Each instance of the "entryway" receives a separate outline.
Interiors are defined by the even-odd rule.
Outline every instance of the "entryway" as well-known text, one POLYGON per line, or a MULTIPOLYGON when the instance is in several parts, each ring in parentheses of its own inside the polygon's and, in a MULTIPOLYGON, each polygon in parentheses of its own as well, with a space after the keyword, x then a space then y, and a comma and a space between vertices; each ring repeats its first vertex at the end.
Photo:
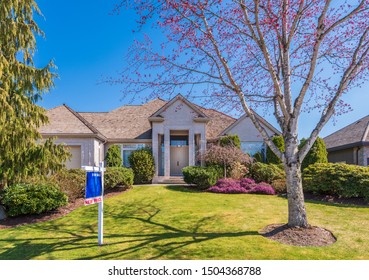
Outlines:
POLYGON ((176 134, 170 136, 170 176, 182 176, 182 168, 183 168, 189 165, 189 155, 188 136, 188 131, 182 132, 177 131, 173 132, 171 130, 171 134, 176 134), (183 134, 186 133, 187 135, 177 135, 179 134, 183 134))

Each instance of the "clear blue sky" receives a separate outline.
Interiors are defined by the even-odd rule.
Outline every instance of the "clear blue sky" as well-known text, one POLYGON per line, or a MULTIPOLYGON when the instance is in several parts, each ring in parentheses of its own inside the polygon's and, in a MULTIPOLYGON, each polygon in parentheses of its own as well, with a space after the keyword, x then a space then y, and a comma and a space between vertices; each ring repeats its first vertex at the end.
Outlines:
MULTIPOLYGON (((39 104, 48 109, 58 106, 65 103, 77 111, 109 111, 125 104, 129 101, 121 99, 122 95, 120 91, 122 87, 105 84, 100 82, 104 77, 115 76, 124 64, 124 56, 137 35, 131 31, 135 28, 135 14, 126 10, 120 15, 112 15, 112 11, 117 0, 98 1, 94 0, 55 0, 51 1, 43 0, 36 0, 45 18, 37 18, 37 22, 46 35, 46 39, 38 38, 38 50, 35 60, 38 66, 45 65, 51 58, 56 62, 59 78, 56 82, 56 86, 39 104)), ((332 120, 323 130, 320 136, 325 136, 354 121, 369 114, 369 83, 359 89, 351 92, 344 99, 352 105, 353 111, 336 118, 335 127, 332 120)), ((307 115, 303 115, 301 119, 299 133, 300 138, 308 136, 313 126, 317 122, 319 115, 315 113, 307 115)), ((276 125, 273 115, 263 115, 267 120, 276 125)))

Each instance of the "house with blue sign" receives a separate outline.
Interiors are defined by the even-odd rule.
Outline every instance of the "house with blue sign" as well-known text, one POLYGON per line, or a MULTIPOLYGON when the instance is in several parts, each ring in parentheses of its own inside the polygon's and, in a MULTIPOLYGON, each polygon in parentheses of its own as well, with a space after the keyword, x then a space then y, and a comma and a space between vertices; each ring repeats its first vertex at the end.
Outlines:
MULTIPOLYGON (((158 98, 141 105, 126 105, 109 112, 77 112, 68 106, 64 105, 48 110, 49 123, 39 129, 44 138, 53 137, 57 138, 56 142, 66 144, 73 156, 66 164, 68 168, 78 168, 85 166, 96 165, 105 158, 105 154, 110 145, 116 144, 120 147, 124 166, 129 166, 128 157, 135 150, 145 147, 150 147, 153 152, 156 168, 153 182, 164 182, 173 177, 181 176, 182 167, 202 164, 198 157, 206 150, 207 145, 223 136, 236 134, 240 137, 242 150, 252 155, 258 152, 264 152, 266 147, 261 135, 254 126, 249 118, 245 115, 237 119, 216 110, 202 107, 189 101, 180 94, 168 101, 158 98)), ((261 117, 257 116, 270 136, 281 133, 261 117)))

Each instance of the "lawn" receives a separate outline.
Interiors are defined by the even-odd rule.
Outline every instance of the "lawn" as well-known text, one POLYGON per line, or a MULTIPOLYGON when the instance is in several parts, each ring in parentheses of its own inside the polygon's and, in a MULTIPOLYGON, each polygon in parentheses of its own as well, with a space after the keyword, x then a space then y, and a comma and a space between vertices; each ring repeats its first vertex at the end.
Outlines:
POLYGON ((324 203, 306 202, 309 221, 312 225, 324 227, 332 231, 337 238, 337 242, 327 247, 297 247, 284 245, 260 236, 257 232, 269 223, 286 223, 287 213, 287 200, 281 197, 258 195, 233 195, 195 192, 178 186, 138 186, 105 201, 104 246, 97 246, 97 205, 78 208, 66 216, 55 220, 0 231, 0 259, 369 259, 369 207, 346 206, 324 203))

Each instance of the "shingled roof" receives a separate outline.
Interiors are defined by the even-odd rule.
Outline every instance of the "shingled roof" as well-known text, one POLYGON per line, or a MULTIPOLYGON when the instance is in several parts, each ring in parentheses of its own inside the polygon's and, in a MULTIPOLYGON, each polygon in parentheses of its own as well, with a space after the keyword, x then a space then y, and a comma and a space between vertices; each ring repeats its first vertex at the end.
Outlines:
POLYGON ((142 105, 133 105, 123 106, 107 113, 80 113, 80 115, 90 122, 94 126, 104 135, 110 140, 139 139, 151 139, 151 125, 148 119, 151 115, 167 103, 168 102, 158 98, 142 105))
POLYGON ((81 116, 76 112, 66 105, 56 107, 47 111, 47 115, 49 123, 43 126, 39 130, 41 134, 50 136, 57 135, 65 135, 94 136, 98 138, 104 139, 104 136, 93 126, 81 116))
MULTIPOLYGON (((140 140, 150 140, 152 133, 149 117, 159 110, 169 102, 158 98, 141 105, 126 105, 118 108, 110 112, 76 112, 65 105, 57 107, 48 111, 50 124, 41 128, 40 132, 45 135, 78 134, 99 136, 110 141, 124 141, 133 139, 140 140)), ((210 119, 206 126, 206 136, 208 140, 215 139, 228 127, 237 121, 236 119, 216 110, 204 108, 191 102, 191 105, 199 109, 204 115, 210 119)))
POLYGON ((361 145, 369 141, 369 137, 368 133, 369 129, 369 115, 362 118, 347 126, 324 138, 325 143, 328 150, 332 150, 344 148, 348 148, 361 145))

